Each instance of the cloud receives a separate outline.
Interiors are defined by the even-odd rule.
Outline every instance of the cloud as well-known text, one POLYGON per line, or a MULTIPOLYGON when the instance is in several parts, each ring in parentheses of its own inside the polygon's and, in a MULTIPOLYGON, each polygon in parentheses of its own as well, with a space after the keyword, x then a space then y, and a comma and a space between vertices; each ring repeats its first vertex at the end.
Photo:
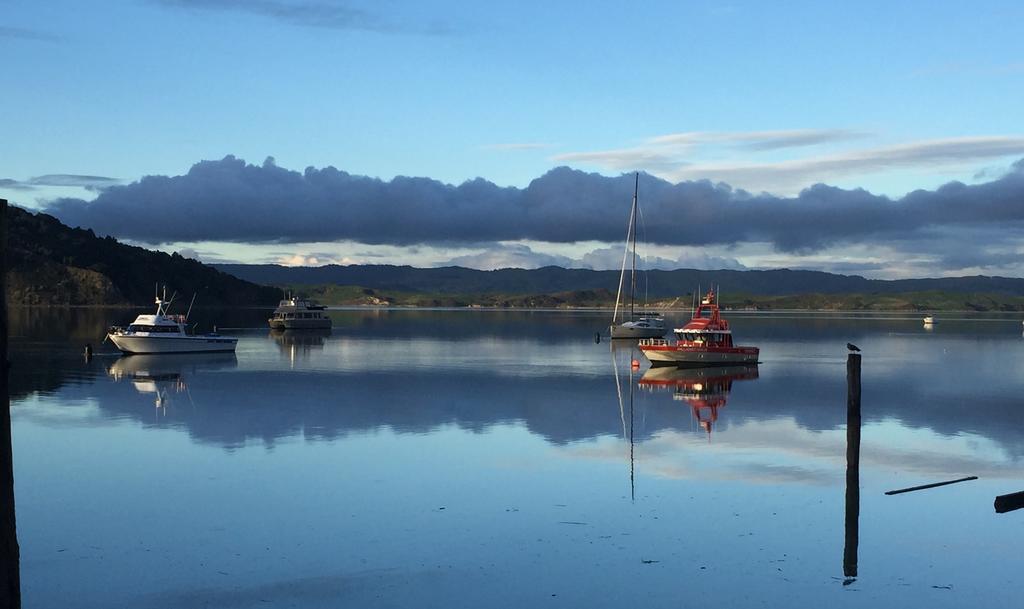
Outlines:
POLYGON ((485 270, 492 270, 506 268, 513 268, 532 269, 547 266, 559 266, 569 268, 576 267, 575 261, 568 257, 559 255, 537 252, 525 244, 495 244, 483 252, 456 256, 442 266, 457 266, 485 270))
POLYGON ((96 191, 120 183, 120 179, 101 176, 70 174, 48 174, 21 181, 10 179, 0 179, 0 188, 6 188, 18 190, 33 190, 40 186, 49 187, 78 187, 96 191))
POLYGON ((183 257, 196 260, 200 260, 200 254, 195 249, 186 247, 178 250, 178 254, 183 257))
POLYGON ((0 38, 10 38, 50 42, 59 42, 64 39, 60 36, 36 30, 7 26, 0 26, 0 38))
POLYGON ((672 171, 687 164, 668 152, 655 149, 636 148, 591 152, 568 153, 556 155, 551 158, 558 162, 578 163, 598 166, 619 171, 628 171, 643 169, 657 173, 665 171, 672 171))
POLYGON ((639 146, 599 151, 572 152, 553 155, 552 160, 561 163, 575 163, 600 167, 619 171, 644 170, 663 176, 672 175, 688 168, 694 172, 702 166, 686 160, 702 147, 711 146, 722 146, 760 152, 830 143, 865 137, 866 133, 845 129, 799 129, 795 130, 776 130, 741 132, 680 132, 646 138, 639 146))
POLYGON ((28 184, 36 186, 79 187, 88 188, 103 188, 120 183, 120 179, 101 176, 69 174, 48 174, 42 176, 34 177, 28 180, 28 184))
MULTIPOLYGON (((734 258, 711 255, 698 250, 688 250, 683 252, 675 259, 658 256, 641 256, 638 260, 638 266, 647 269, 673 270, 683 268, 691 269, 712 270, 726 269, 741 270, 747 268, 734 258)), ((621 268, 625 248, 621 246, 595 249, 583 255, 577 267, 598 270, 617 269, 621 268)))
POLYGON ((762 151, 817 145, 866 137, 867 133, 846 129, 799 129, 795 130, 776 130, 741 132, 686 132, 653 137, 645 140, 646 145, 681 147, 688 149, 698 144, 719 143, 732 144, 753 150, 762 151))
POLYGON ((787 192, 818 181, 897 168, 951 166, 979 160, 1024 154, 1024 137, 991 136, 939 139, 892 146, 851 151, 838 154, 768 163, 731 164, 727 163, 715 164, 710 163, 681 166, 667 175, 672 179, 707 179, 745 185, 756 184, 765 190, 787 192))
POLYGON ((865 136, 861 133, 845 130, 794 130, 739 133, 706 133, 694 132, 664 135, 648 139, 639 147, 593 152, 574 152, 553 156, 554 161, 596 166, 614 170, 647 170, 672 181, 693 180, 721 181, 750 190, 793 193, 808 185, 825 180, 902 168, 956 166, 971 162, 1024 154, 1024 136, 980 136, 936 139, 774 162, 694 162, 690 160, 696 146, 710 142, 730 142, 755 151, 767 151, 796 146, 806 146, 865 136))
POLYGON ((315 267, 333 264, 340 265, 368 264, 361 256, 351 257, 337 253, 325 252, 304 252, 300 253, 277 253, 269 256, 260 262, 292 267, 299 266, 315 267))
MULTIPOLYGON (((413 245, 428 244, 445 246, 527 240, 556 243, 591 241, 618 243, 624 238, 634 176, 607 177, 562 167, 553 169, 523 188, 501 187, 480 178, 455 186, 424 178, 397 177, 390 181, 348 174, 332 167, 295 172, 277 166, 269 159, 260 167, 229 156, 219 161, 200 161, 183 176, 147 176, 134 183, 107 187, 91 202, 63 197, 47 204, 45 209, 71 225, 93 228, 97 232, 149 243, 210 241, 286 243, 350 240, 367 244, 413 245), (154 222, 152 209, 175 210, 154 222)), ((895 200, 859 189, 849 190, 818 184, 791 198, 752 193, 704 180, 673 184, 648 175, 640 175, 640 200, 645 215, 645 243, 678 246, 729 245, 750 242, 770 242, 779 251, 808 253, 841 243, 902 241, 928 237, 935 228, 992 227, 1016 236, 1024 225, 1024 162, 1019 162, 1001 178, 972 186, 953 181, 933 191, 918 190, 895 200)))
POLYGON ((414 25, 397 23, 383 19, 379 14, 356 7, 357 2, 316 0, 157 0, 161 4, 168 7, 198 10, 243 13, 271 19, 291 25, 342 30, 358 30, 388 33, 444 34, 449 32, 449 27, 438 24, 414 25))
POLYGON ((206 250, 198 250, 191 247, 182 247, 174 249, 180 256, 210 264, 226 264, 237 263, 238 261, 223 257, 217 252, 206 250))
POLYGON ((35 190, 35 187, 20 181, 4 178, 6 179, 0 179, 0 189, 5 189, 25 191, 35 190))
MULTIPOLYGON (((533 269, 548 266, 597 270, 620 270, 624 251, 623 245, 593 249, 579 257, 575 257, 538 251, 525 244, 513 243, 488 244, 484 251, 456 256, 438 266, 456 266, 484 270, 493 270, 505 268, 533 269)), ((638 257, 638 267, 644 269, 676 270, 681 268, 709 270, 727 269, 740 270, 747 268, 733 258, 716 256, 695 250, 685 250, 676 259, 653 255, 638 257)))
POLYGON ((327 263, 326 259, 322 262, 317 256, 308 256, 300 254, 295 254, 293 255, 284 255, 277 258, 275 262, 283 266, 319 266, 327 263))

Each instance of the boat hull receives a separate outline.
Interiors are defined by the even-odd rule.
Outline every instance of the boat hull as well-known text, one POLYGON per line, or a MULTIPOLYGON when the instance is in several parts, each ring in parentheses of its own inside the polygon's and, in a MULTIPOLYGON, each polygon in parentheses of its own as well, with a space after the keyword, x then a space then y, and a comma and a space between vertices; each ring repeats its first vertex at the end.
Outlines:
POLYGON ((693 367, 738 365, 758 363, 759 349, 755 347, 702 348, 684 347, 678 347, 674 345, 641 345, 640 350, 654 366, 665 366, 669 365, 693 367))
POLYGON ((666 332, 665 327, 647 326, 634 326, 626 324, 614 325, 610 326, 610 337, 615 339, 661 338, 666 332))
POLYGON ((269 319, 268 322, 271 329, 278 330, 300 330, 323 329, 332 329, 332 321, 328 318, 322 318, 320 319, 269 319))
POLYGON ((108 334, 108 338, 122 352, 128 354, 198 353, 211 353, 234 352, 237 344, 237 339, 217 336, 188 336, 160 337, 114 334, 108 334))

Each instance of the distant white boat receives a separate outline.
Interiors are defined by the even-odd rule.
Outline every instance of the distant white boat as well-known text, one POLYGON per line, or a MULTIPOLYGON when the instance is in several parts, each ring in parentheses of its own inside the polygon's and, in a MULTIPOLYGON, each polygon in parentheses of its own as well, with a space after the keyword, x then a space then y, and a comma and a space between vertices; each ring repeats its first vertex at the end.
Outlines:
POLYGON ((636 228, 638 213, 638 172, 635 179, 635 187, 627 233, 626 248, 620 273, 620 279, 610 332, 612 339, 656 338, 664 336, 666 331, 664 315, 653 312, 636 312, 636 228), (627 259, 631 253, 632 259, 630 281, 629 319, 626 320, 625 302, 622 301, 627 259), (623 313, 620 318, 620 304, 623 313))
POLYGON ((935 323, 935 319, 933 316, 929 315, 930 316, 925 316, 923 319, 923 323, 926 325, 931 325, 935 323))
POLYGON ((126 354, 208 353, 213 352, 234 352, 238 339, 212 334, 195 335, 187 333, 186 328, 187 315, 170 315, 167 310, 174 298, 166 301, 166 290, 163 298, 156 296, 157 311, 152 315, 140 315, 126 328, 112 327, 106 337, 121 351, 126 354))

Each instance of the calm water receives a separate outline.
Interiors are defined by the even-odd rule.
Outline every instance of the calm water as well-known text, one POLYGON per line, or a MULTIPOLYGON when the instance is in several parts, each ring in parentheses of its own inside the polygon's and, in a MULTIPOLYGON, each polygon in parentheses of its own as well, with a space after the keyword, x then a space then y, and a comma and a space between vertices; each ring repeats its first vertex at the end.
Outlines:
POLYGON ((205 313, 201 322, 241 338, 236 356, 121 357, 102 351, 88 364, 80 355, 85 342, 98 343, 105 326, 134 318, 134 311, 13 311, 11 385, 18 523, 25 607, 725 607, 800 606, 945 607, 1015 605, 1022 593, 1024 510, 996 515, 994 496, 1024 490, 1024 346, 1019 319, 940 319, 932 332, 907 316, 730 316, 740 342, 761 346, 762 362, 757 368, 678 373, 631 371, 632 348, 593 343, 605 315, 561 312, 337 311, 331 334, 272 334, 258 327, 267 312, 205 313), (858 578, 843 575, 846 464, 846 341, 864 349, 858 578), (978 480, 894 497, 883 491, 971 475, 978 480))

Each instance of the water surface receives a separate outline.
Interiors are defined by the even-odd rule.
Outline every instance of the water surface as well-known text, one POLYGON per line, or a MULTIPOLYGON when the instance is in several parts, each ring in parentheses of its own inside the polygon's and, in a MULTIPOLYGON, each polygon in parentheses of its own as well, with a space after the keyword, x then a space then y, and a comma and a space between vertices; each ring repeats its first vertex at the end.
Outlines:
POLYGON ((1019 318, 951 315, 927 331, 917 317, 894 315, 729 315, 739 342, 761 347, 762 363, 755 368, 670 372, 629 366, 639 355, 632 345, 594 344, 594 332, 607 325, 604 313, 385 310, 334 311, 335 329, 328 333, 272 333, 259 326, 267 312, 200 312, 200 323, 240 337, 237 355, 120 357, 103 349, 88 363, 80 353, 86 342, 98 344, 107 325, 129 321, 135 311, 12 310, 12 409, 18 522, 25 607, 270 607, 779 606, 943 607, 1013 605, 1024 590, 1019 578, 1024 511, 995 515, 993 497, 1024 489, 1024 346, 1019 318), (846 342, 864 349, 858 574, 844 574, 846 470, 846 342), (978 481, 891 497, 883 491, 971 475, 978 481))

